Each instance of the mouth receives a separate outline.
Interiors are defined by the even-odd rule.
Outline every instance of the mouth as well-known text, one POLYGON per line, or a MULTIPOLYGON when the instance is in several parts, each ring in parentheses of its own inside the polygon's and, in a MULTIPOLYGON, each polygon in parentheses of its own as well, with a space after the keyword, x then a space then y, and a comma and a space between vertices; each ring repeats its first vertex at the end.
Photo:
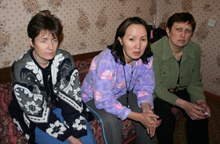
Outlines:
POLYGON ((136 55, 140 55, 140 52, 133 52, 135 56, 136 55))
POLYGON ((46 55, 54 55, 54 53, 46 53, 46 55))
POLYGON ((186 41, 184 40, 178 40, 179 42, 184 43, 186 41))

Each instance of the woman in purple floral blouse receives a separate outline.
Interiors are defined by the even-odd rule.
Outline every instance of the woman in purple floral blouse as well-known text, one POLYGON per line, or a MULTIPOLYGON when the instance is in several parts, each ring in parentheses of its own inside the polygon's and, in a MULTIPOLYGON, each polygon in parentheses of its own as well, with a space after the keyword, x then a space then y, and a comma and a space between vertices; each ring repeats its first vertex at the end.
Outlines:
POLYGON ((152 96, 155 84, 152 63, 153 62, 152 53, 149 44, 149 28, 145 21, 137 16, 132 18, 128 18, 121 23, 117 30, 114 43, 106 49, 93 59, 89 72, 84 80, 81 88, 83 101, 86 103, 95 116, 101 123, 105 143, 114 144, 122 143, 122 128, 123 120, 128 118, 135 121, 137 128, 137 139, 136 143, 144 144, 145 143, 154 143, 153 137, 155 133, 155 129, 159 126, 161 121, 157 121, 158 116, 154 114, 152 109, 154 108, 153 101, 153 96, 152 96))

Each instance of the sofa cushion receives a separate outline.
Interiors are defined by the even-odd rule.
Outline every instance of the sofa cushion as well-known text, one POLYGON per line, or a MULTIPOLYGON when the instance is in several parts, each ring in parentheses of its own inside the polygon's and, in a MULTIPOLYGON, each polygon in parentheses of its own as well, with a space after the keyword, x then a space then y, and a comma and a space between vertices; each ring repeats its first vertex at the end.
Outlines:
POLYGON ((92 61, 92 59, 85 59, 87 60, 77 61, 75 62, 77 69, 78 69, 80 82, 82 84, 83 81, 85 77, 89 70, 90 65, 92 61))
POLYGON ((11 83, 7 83, 3 84, 0 84, 0 142, 1 144, 20 143, 24 144, 28 142, 24 136, 20 131, 18 131, 8 111, 8 106, 10 102, 12 99, 12 92, 13 88, 11 83))

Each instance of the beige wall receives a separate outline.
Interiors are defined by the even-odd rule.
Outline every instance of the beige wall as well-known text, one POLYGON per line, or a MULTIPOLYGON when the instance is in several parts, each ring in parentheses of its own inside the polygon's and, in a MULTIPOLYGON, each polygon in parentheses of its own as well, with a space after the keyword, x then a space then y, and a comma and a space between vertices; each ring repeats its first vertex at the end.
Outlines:
POLYGON ((118 26, 126 17, 138 16, 149 22, 153 22, 153 15, 155 15, 156 21, 156 26, 163 22, 166 22, 171 15, 177 12, 188 11, 193 14, 197 22, 197 26, 192 40, 200 44, 202 50, 201 57, 201 68, 203 79, 204 89, 212 93, 220 96, 220 49, 219 51, 220 43, 220 26, 219 28, 220 0, 211 0, 0 0, 0 68, 11 66, 12 62, 16 59, 29 48, 29 46, 26 28, 29 21, 34 14, 40 10, 48 9, 55 14, 61 19, 64 26, 64 40, 61 45, 61 48, 67 50, 73 55, 89 52, 102 50, 106 48, 106 46, 112 43, 114 38, 115 33, 118 26), (208 20, 211 18, 217 21, 216 26, 213 28, 207 26, 208 20))

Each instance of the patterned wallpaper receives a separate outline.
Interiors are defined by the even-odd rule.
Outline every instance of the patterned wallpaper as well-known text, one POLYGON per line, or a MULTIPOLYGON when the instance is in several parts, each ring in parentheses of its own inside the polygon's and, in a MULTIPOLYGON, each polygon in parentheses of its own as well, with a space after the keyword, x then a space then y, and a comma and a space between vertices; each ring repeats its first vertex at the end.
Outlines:
POLYGON ((67 50, 73 55, 89 52, 102 50, 106 48, 106 46, 113 42, 116 30, 119 25, 125 18, 130 17, 137 16, 141 17, 145 20, 150 20, 153 18, 149 13, 149 9, 152 3, 147 0, 0 0, 0 58, 0 67, 7 67, 11 65, 16 58, 26 51, 29 47, 28 39, 26 30, 27 25, 31 18, 36 13, 41 10, 48 9, 54 14, 58 16, 61 19, 64 26, 64 39, 61 44, 61 48, 67 50))
POLYGON ((103 50, 108 45, 113 42, 115 33, 118 26, 125 18, 129 17, 138 16, 158 27, 161 23, 166 22, 171 15, 177 12, 187 11, 192 13, 197 23, 197 26, 192 40, 200 44, 202 50, 201 57, 201 68, 203 79, 204 89, 212 93, 220 96, 220 45, 219 41, 220 37, 220 29, 219 25, 220 11, 220 0, 210 0, 0 0, 0 68, 11 66, 12 62, 16 59, 30 47, 28 41, 26 29, 28 23, 32 16, 41 10, 48 9, 62 20, 64 27, 64 38, 61 44, 60 48, 68 51, 73 55, 95 51, 103 50), (217 21, 216 25, 213 29, 207 25, 208 21, 210 18, 217 21))

